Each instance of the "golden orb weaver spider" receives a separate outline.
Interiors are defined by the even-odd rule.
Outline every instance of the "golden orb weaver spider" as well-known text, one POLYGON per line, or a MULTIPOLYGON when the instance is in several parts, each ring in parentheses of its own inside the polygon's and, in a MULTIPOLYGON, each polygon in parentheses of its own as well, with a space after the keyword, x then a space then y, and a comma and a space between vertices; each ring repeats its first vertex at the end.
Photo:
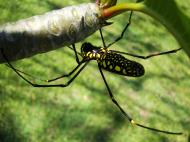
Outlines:
POLYGON ((147 129, 158 132, 169 134, 179 135, 183 133, 179 132, 172 132, 158 129, 146 126, 136 122, 126 113, 116 100, 107 82, 102 70, 103 69, 113 73, 125 76, 138 77, 143 76, 145 71, 143 66, 139 63, 131 60, 129 60, 125 57, 122 55, 127 55, 132 56, 137 58, 146 59, 156 56, 167 54, 174 53, 180 50, 181 50, 181 48, 164 52, 152 54, 145 56, 137 55, 129 53, 117 51, 118 50, 112 50, 108 49, 110 46, 122 39, 125 32, 129 26, 131 22, 131 20, 132 12, 131 12, 128 23, 127 24, 123 30, 120 37, 119 37, 111 43, 106 46, 103 35, 101 30, 100 28, 100 33, 103 44, 103 47, 98 47, 86 42, 82 44, 81 49, 81 53, 77 52, 74 43, 72 46, 75 53, 76 59, 76 60, 78 64, 72 71, 67 74, 64 74, 58 77, 49 80, 45 80, 48 82, 52 82, 59 79, 73 75, 73 76, 67 83, 63 84, 37 84, 33 83, 26 78, 21 74, 24 74, 30 76, 32 75, 30 75, 25 73, 13 67, 12 65, 7 58, 2 49, 1 50, 3 56, 7 62, 9 67, 14 70, 17 74, 19 76, 28 83, 34 87, 66 87, 72 83, 76 77, 83 71, 90 61, 95 60, 97 61, 98 66, 101 76, 108 91, 110 97, 112 101, 119 109, 125 117, 129 120, 131 124, 147 129), (80 62, 78 55, 82 56, 82 60, 80 62))

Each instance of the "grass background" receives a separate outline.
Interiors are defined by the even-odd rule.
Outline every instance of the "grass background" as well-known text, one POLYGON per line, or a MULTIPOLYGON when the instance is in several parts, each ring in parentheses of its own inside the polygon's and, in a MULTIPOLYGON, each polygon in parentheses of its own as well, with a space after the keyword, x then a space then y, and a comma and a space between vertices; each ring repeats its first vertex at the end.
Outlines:
MULTIPOLYGON (((176 54, 156 57, 148 60, 132 59, 143 64, 147 73, 142 78, 135 78, 125 77, 110 73, 105 71, 106 78, 115 96, 120 104, 135 120, 152 127, 174 131, 182 131, 185 135, 177 136, 167 135, 153 132, 140 128, 132 126, 110 100, 105 86, 98 70, 96 62, 92 62, 68 88, 33 88, 16 75, 13 71, 2 64, 0 68, 0 142, 127 142, 143 142, 147 141, 162 142, 190 142, 190 83, 189 79, 190 75, 190 68, 189 59, 182 50, 176 54)), ((179 46, 175 40, 167 30, 155 20, 143 14, 135 12, 133 16, 132 23, 123 40, 114 45, 112 49, 120 50, 136 54, 145 55, 154 52, 159 52, 178 48, 179 46)), ((58 76, 68 72, 76 66, 74 53, 66 47, 54 51, 12 63, 17 68, 40 78, 47 79, 58 76)), ((78 4, 84 2, 88 2, 88 0, 73 1, 55 0, 18 0, 6 1, 0 0, 0 7, 1 11, 0 18, 0 24, 24 18, 69 5, 78 4)), ((110 20, 115 23, 103 30, 107 44, 119 35, 127 21, 129 14, 128 12, 110 20)), ((103 45, 98 32, 85 40, 97 45, 103 45)), ((188 12, 188 7, 190 0, 178 0, 182 9, 188 12)), ((127 2, 130 0, 121 0, 118 2, 127 2)), ((81 43, 77 45, 79 52, 81 43)), ((60 81, 65 82, 67 78, 60 81)))

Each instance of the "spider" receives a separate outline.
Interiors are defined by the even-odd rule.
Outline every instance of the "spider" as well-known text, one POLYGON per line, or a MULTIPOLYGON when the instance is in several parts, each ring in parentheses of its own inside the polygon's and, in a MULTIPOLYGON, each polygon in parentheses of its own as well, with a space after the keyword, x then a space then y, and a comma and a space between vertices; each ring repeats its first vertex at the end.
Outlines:
POLYGON ((14 67, 9 61, 4 53, 2 49, 1 50, 2 54, 4 58, 8 64, 8 68, 9 67, 15 71, 18 76, 19 76, 28 83, 34 87, 66 87, 72 83, 77 77, 85 68, 89 63, 90 61, 95 60, 97 61, 98 68, 105 85, 108 91, 109 96, 114 104, 116 105, 125 117, 129 120, 131 124, 147 129, 158 132, 169 134, 179 135, 183 133, 179 132, 172 132, 158 129, 146 126, 136 122, 129 115, 119 104, 115 98, 112 92, 104 75, 103 70, 106 70, 115 74, 117 74, 125 76, 136 77, 140 77, 144 75, 145 71, 144 66, 139 63, 135 61, 130 60, 123 56, 124 55, 132 56, 137 58, 146 59, 157 56, 162 55, 174 53, 182 49, 180 48, 164 52, 151 54, 147 56, 136 55, 134 54, 119 51, 115 50, 110 50, 109 47, 115 43, 122 39, 125 32, 129 26, 131 22, 132 11, 130 14, 129 21, 123 30, 120 37, 119 37, 111 43, 106 46, 103 35, 101 30, 100 28, 100 33, 103 44, 103 47, 99 47, 95 46, 90 43, 86 42, 82 44, 81 49, 81 54, 76 51, 75 45, 73 45, 69 48, 73 49, 76 57, 76 60, 78 64, 74 69, 67 74, 64 74, 58 77, 49 80, 45 80, 48 82, 52 82, 59 79, 73 75, 69 81, 67 83, 63 84, 37 84, 32 82, 23 76, 22 74, 24 74, 32 77, 32 76, 21 71, 15 68, 14 67), (82 58, 82 60, 79 60, 79 54, 82 58))

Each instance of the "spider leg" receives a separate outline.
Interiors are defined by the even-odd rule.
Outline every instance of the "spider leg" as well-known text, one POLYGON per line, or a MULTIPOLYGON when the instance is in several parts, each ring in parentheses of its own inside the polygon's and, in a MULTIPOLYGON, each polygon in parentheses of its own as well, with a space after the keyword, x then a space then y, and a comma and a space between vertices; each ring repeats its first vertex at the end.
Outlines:
MULTIPOLYGON (((26 81, 28 82, 28 83, 35 87, 66 87, 70 85, 70 82, 71 84, 81 72, 86 66, 89 62, 88 60, 76 73, 67 83, 63 84, 54 84, 50 85, 46 84, 48 85, 35 84, 31 82, 26 81)), ((69 74, 63 75, 59 77, 49 80, 46 81, 50 82, 60 79, 64 77, 67 77, 74 73, 79 67, 80 66, 83 64, 81 63, 82 64, 78 64, 76 68, 73 69, 75 70, 72 70, 69 74)))
POLYGON ((103 45, 103 47, 107 47, 105 43, 104 37, 102 31, 101 27, 99 30, 101 37, 103 45))
POLYGON ((110 88, 109 87, 104 75, 100 66, 98 66, 99 68, 100 73, 105 84, 108 91, 110 97, 112 101, 120 110, 125 117, 129 120, 131 124, 147 129, 158 132, 169 134, 177 135, 181 135, 183 133, 179 132, 173 132, 161 130, 153 128, 146 126, 145 126, 134 121, 123 109, 118 103, 114 97, 114 95, 112 93, 110 88))
MULTIPOLYGON (((48 81, 40 78, 38 78, 30 74, 24 72, 14 67, 14 69, 18 72, 30 77, 31 78, 35 79, 46 82, 48 81)), ((6 66, 12 69, 12 68, 9 64, 5 64, 6 66)))
POLYGON ((180 48, 176 49, 168 51, 155 53, 150 54, 146 56, 138 55, 130 53, 122 52, 123 51, 109 50, 115 53, 123 54, 138 58, 145 59, 147 59, 153 57, 162 55, 175 53, 182 49, 183 48, 180 48))
POLYGON ((52 82, 65 77, 68 77, 74 73, 82 64, 82 62, 79 62, 78 64, 70 73, 61 75, 61 76, 51 79, 47 80, 47 82, 52 82))
MULTIPOLYGON (((21 73, 21 72, 14 68, 5 55, 3 51, 3 49, 1 49, 1 52, 4 58, 7 62, 9 67, 15 71, 18 76, 19 76, 28 83, 34 87, 67 87, 70 83, 74 82, 73 81, 80 73, 86 66, 89 62, 90 61, 85 62, 85 63, 77 72, 67 83, 63 84, 49 84, 51 85, 47 84, 36 84, 30 81, 24 77, 21 73)), ((69 76, 77 70, 83 63, 84 62, 80 62, 77 66, 77 67, 74 68, 69 74, 60 76, 60 77, 55 78, 50 80, 51 81, 53 81, 61 78, 67 76, 69 76)))
POLYGON ((103 44, 103 46, 107 48, 114 44, 123 38, 124 34, 130 25, 131 24, 131 20, 133 12, 134 11, 131 11, 128 22, 124 28, 120 36, 117 38, 112 42, 107 45, 105 43, 104 37, 103 36, 102 29, 99 30, 103 44))
POLYGON ((76 57, 76 62, 79 64, 80 63, 77 51, 76 50, 75 44, 72 44, 73 49, 76 57))
MULTIPOLYGON (((51 79, 47 80, 39 78, 36 77, 30 74, 24 72, 12 66, 9 65, 10 64, 5 64, 6 66, 12 69, 12 67, 14 68, 14 72, 16 70, 18 72, 25 75, 30 77, 31 78, 39 80, 45 82, 51 82, 55 81, 64 77, 68 77, 74 73, 80 66, 76 66, 70 73, 62 75, 58 77, 51 79)), ((73 50, 69 45, 68 47, 73 50)), ((80 55, 78 52, 76 53, 80 55)), ((80 64, 80 63, 81 62, 77 63, 80 64)))
MULTIPOLYGON (((68 46, 66 46, 72 50, 74 50, 72 47, 68 46)), ((80 53, 76 51, 77 54, 81 56, 82 56, 81 53, 80 53)), ((76 54, 75 55, 76 57, 76 54)))

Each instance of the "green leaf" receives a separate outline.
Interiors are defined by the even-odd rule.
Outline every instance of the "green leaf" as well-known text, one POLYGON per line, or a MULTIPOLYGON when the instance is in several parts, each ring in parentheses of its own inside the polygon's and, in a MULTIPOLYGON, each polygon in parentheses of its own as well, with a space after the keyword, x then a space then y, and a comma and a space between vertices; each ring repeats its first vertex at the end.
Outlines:
POLYGON ((188 55, 190 58, 190 18, 184 13, 180 10, 179 5, 177 5, 176 1, 172 0, 157 0, 155 3, 155 0, 145 0, 143 3, 145 6, 143 10, 143 12, 144 12, 150 15, 158 20, 172 33, 179 43, 180 45, 185 51, 188 55))
POLYGON ((122 13, 127 10, 132 10, 142 12, 151 16, 157 20, 165 26, 173 35, 176 39, 180 45, 188 55, 190 58, 190 18, 184 13, 181 10, 177 4, 176 1, 172 0, 143 0, 139 0, 138 3, 126 3, 114 6, 103 11, 102 16, 106 19, 108 19, 114 16, 122 13))

